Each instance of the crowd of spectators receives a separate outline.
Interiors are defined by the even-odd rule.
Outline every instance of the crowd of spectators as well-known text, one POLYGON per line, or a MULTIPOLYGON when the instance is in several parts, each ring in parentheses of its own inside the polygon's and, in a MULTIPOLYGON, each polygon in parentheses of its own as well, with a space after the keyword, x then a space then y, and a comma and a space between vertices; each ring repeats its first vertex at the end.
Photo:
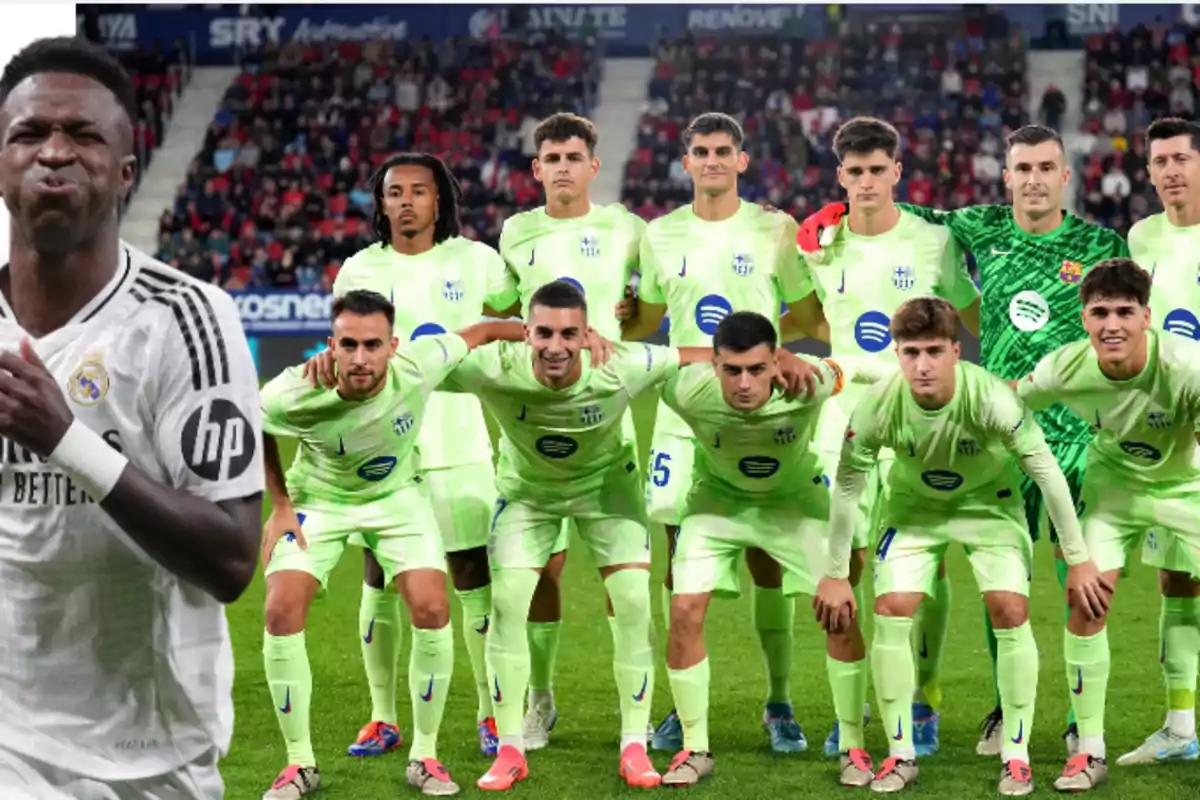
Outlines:
POLYGON ((370 176, 381 161, 396 151, 415 149, 435 153, 447 161, 463 186, 463 234, 496 246, 502 221, 514 211, 541 203, 541 187, 531 178, 532 130, 540 118, 561 109, 586 114, 598 88, 598 68, 592 48, 553 33, 535 33, 519 38, 317 43, 272 45, 246 60, 209 126, 202 151, 189 164, 172 207, 162 213, 157 257, 195 276, 230 289, 278 287, 328 291, 343 259, 372 242, 370 176))
POLYGON ((1181 23, 1137 28, 1123 34, 1118 30, 1086 40, 1085 82, 1082 103, 1082 129, 1074 141, 1072 159, 1078 180, 1077 208, 1085 216, 1124 234, 1137 221, 1162 209, 1149 181, 1146 130, 1152 120, 1167 115, 1195 119, 1200 88, 1200 29, 1181 23))
POLYGON ((723 110, 735 115, 745 128, 751 165, 740 184, 743 197, 766 202, 800 218, 843 195, 836 181, 837 158, 832 150, 832 135, 840 121, 857 114, 871 114, 891 121, 901 134, 902 181, 897 194, 899 200, 943 208, 1004 201, 1001 165, 1006 134, 1029 121, 1025 108, 1025 53, 1021 35, 993 19, 966 21, 949 17, 939 22, 866 22, 844 25, 836 41, 686 38, 660 44, 635 147, 625 169, 622 201, 648 220, 691 201, 692 186, 679 161, 684 148, 680 136, 689 119, 702 111, 723 110))

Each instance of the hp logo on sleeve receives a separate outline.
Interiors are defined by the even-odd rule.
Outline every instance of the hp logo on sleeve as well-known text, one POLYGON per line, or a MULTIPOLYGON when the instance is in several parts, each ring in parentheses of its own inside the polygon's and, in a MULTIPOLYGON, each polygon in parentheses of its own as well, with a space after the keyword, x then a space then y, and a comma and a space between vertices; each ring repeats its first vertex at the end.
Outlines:
POLYGON ((720 322, 733 311, 731 303, 720 295, 712 294, 704 297, 697 303, 695 311, 695 321, 698 328, 702 333, 710 336, 714 334, 720 322))
POLYGON ((181 443, 181 454, 189 469, 198 476, 210 481, 231 480, 243 474, 251 462, 255 453, 256 443, 254 433, 249 422, 236 405, 222 397, 201 404, 189 417, 182 428, 181 443))

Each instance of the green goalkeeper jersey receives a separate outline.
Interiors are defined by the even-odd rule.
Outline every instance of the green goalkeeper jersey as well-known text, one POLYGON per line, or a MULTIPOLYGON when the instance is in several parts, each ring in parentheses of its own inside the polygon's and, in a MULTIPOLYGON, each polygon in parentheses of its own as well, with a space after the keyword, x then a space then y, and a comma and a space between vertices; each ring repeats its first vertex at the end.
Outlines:
POLYGON ((532 347, 525 343, 500 342, 474 350, 443 383, 441 389, 478 395, 501 429, 500 457, 497 469, 497 488, 506 498, 559 503, 602 489, 609 470, 624 463, 637 470, 636 446, 623 435, 622 420, 633 396, 667 379, 680 369, 677 349, 638 343, 618 344, 604 368, 592 369, 587 352, 580 353, 584 364, 580 378, 574 384, 557 390, 547 387, 535 378, 532 347))
POLYGON ((1152 324, 1157 328, 1193 340, 1200 340, 1200 256, 1200 225, 1178 227, 1172 224, 1165 213, 1160 213, 1137 222, 1129 232, 1128 241, 1131 256, 1136 263, 1151 274, 1152 284, 1150 303, 1152 324))
POLYGON ((286 474, 289 496, 296 507, 315 505, 356 505, 386 497, 412 484, 416 468, 412 456, 431 393, 468 353, 467 343, 455 333, 424 337, 402 346, 390 361, 382 390, 362 402, 343 399, 338 391, 312 386, 299 365, 288 369, 266 384, 261 391, 263 430, 268 435, 298 439, 295 459, 286 474))
MULTIPOLYGON (((698 218, 689 204, 649 223, 641 246, 639 298, 647 303, 665 304, 670 321, 669 341, 675 347, 708 346, 721 320, 734 311, 753 311, 769 318, 778 330, 782 304, 798 301, 813 291, 812 283, 801 268, 795 242, 797 223, 783 212, 769 212, 751 202, 743 201, 735 215, 716 223, 698 218)), ((673 412, 660 406, 656 428, 679 436, 691 436, 690 428, 673 412)))
POLYGON ((1147 362, 1139 376, 1126 380, 1113 380, 1102 374, 1094 348, 1088 340, 1071 343, 1045 357, 1018 385, 1019 393, 1033 409, 1041 407, 1059 400, 1094 426, 1095 434, 1088 452, 1088 469, 1099 466, 1136 485, 1178 484, 1195 480, 1200 475, 1194 463, 1196 447, 1195 433, 1200 414, 1200 344, 1152 329, 1148 331, 1147 362))
MULTIPOLYGON (((394 333, 402 342, 462 329, 478 322, 484 305, 500 311, 517 301, 516 291, 498 254, 487 245, 460 237, 449 238, 422 254, 408 256, 378 242, 359 251, 344 262, 332 287, 335 298, 354 290, 371 290, 388 298, 395 307, 394 333)), ((418 436, 416 453, 419 469, 436 469, 492 461, 491 442, 477 398, 439 393, 430 398, 425 421, 418 436)))
MULTIPOLYGON (((1104 259, 1128 256, 1128 248, 1118 234, 1065 211, 1063 222, 1052 231, 1038 235, 1026 233, 1015 224, 1011 206, 998 205, 976 206, 945 212, 905 205, 901 207, 928 220, 946 224, 960 244, 974 255, 979 272, 981 289, 981 363, 988 371, 1009 380, 1025 377, 1040 359, 1061 346, 1084 337, 1078 286, 1089 267, 1104 259)), ((1089 441, 1088 425, 1069 412, 1065 406, 1056 403, 1036 415, 1048 440, 1061 443, 1089 441)))
POLYGON ((646 223, 620 204, 592 205, 587 214, 577 218, 559 219, 550 217, 543 207, 517 214, 505 220, 500 239, 500 252, 526 313, 533 293, 543 285, 558 280, 569 282, 582 292, 589 305, 589 322, 600 335, 612 341, 619 341, 621 337, 620 325, 613 312, 616 305, 624 299, 625 290, 638 266, 639 249, 646 223))
POLYGON ((909 385, 899 370, 869 389, 854 410, 845 437, 839 472, 839 482, 843 471, 866 473, 874 466, 881 448, 893 448, 896 457, 887 477, 890 502, 901 502, 905 497, 943 502, 952 516, 955 502, 1004 481, 1014 488, 1020 485, 1019 460, 1046 450, 1045 436, 1030 412, 1005 382, 974 364, 959 361, 955 375, 955 392, 948 405, 936 410, 925 410, 915 402, 909 385))
POLYGON ((722 393, 720 381, 711 364, 695 364, 683 369, 663 386, 663 399, 690 427, 696 438, 695 491, 716 493, 737 503, 767 503, 794 496, 797 484, 809 481, 822 481, 822 468, 815 450, 810 447, 822 404, 843 389, 845 377, 835 362, 802 357, 822 370, 823 381, 819 382, 812 398, 785 399, 778 391, 759 409, 745 413, 729 406, 722 393))

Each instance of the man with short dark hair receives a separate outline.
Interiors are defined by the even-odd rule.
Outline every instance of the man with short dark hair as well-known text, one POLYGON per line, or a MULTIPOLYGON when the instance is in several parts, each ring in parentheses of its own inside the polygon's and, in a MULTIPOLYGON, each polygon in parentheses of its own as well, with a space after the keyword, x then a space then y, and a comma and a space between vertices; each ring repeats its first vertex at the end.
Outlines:
MULTIPOLYGON (((719 322, 734 311, 755 311, 777 324, 783 307, 796 318, 796 336, 815 335, 820 322, 819 303, 801 271, 795 249, 795 222, 786 214, 743 201, 738 194, 738 180, 749 164, 742 127, 728 114, 708 112, 695 117, 683 133, 683 164, 694 184, 694 202, 648 224, 641 246, 638 298, 632 315, 623 324, 625 340, 641 339, 656 332, 669 312, 671 344, 708 347, 719 322)), ((754 587, 753 617, 766 662, 768 687, 762 722, 775 752, 796 753, 808 746, 793 711, 789 687, 795 604, 782 593, 782 568, 758 548, 748 548, 745 555, 754 587)), ((684 504, 692 482, 694 441, 691 429, 668 407, 660 403, 651 448, 646 490, 650 520, 665 525, 669 553, 673 552, 684 504)), ((673 710, 657 728, 651 742, 656 749, 677 751, 682 747, 682 732, 677 714, 673 710)), ((664 616, 670 608, 671 573, 669 567, 662 602, 664 616)))
MULTIPOLYGON (((1062 402, 1097 431, 1088 449, 1088 465, 1079 506, 1084 537, 1105 582, 1113 588, 1135 549, 1145 540, 1149 550, 1171 550, 1190 575, 1200 574, 1200 475, 1195 434, 1200 420, 1200 343, 1152 329, 1148 305, 1151 289, 1150 276, 1130 259, 1118 258, 1094 264, 1079 288, 1086 339, 1063 346, 1041 360, 1030 374, 1016 383, 1020 396, 1034 409, 1062 402)), ((1104 732, 1106 693, 1111 660, 1105 614, 1092 614, 1072 604, 1064 644, 1068 684, 1079 731, 1079 752, 1071 757, 1054 786, 1061 791, 1084 792, 1108 779, 1104 732)))
POLYGON ((888 738, 889 754, 870 786, 875 792, 898 792, 917 780, 911 706, 914 678, 911 638, 912 617, 932 585, 950 544, 963 544, 1000 643, 998 682, 1010 736, 1005 739, 998 792, 1004 796, 1026 796, 1034 791, 1028 756, 1038 677, 1038 649, 1029 623, 1028 600, 1033 550, 1025 525, 1018 467, 1043 489, 1069 564, 1068 591, 1087 600, 1103 601, 1097 568, 1090 561, 1074 513, 1066 481, 1030 412, 1001 380, 975 365, 960 361, 959 318, 950 303, 932 296, 907 300, 893 315, 890 326, 900 365, 899 373, 871 388, 852 413, 839 466, 831 514, 830 569, 817 591, 817 615, 833 630, 856 604, 848 579, 853 514, 867 476, 882 447, 891 447, 895 454, 880 512, 882 534, 875 548, 875 634, 871 655, 879 713, 888 738))
POLYGON ((266 583, 264 654, 265 673, 287 749, 288 763, 264 795, 264 800, 294 800, 320 789, 320 777, 311 742, 309 719, 313 689, 304 634, 311 602, 326 592, 328 579, 352 536, 371 552, 383 573, 385 585, 406 600, 412 625, 413 645, 408 674, 414 728, 406 782, 424 794, 451 795, 459 789, 437 757, 437 739, 453 666, 454 645, 446 596, 446 551, 428 484, 421 476, 415 450, 433 391, 472 349, 500 338, 519 339, 523 332, 517 323, 479 323, 457 332, 417 337, 397 351, 394 306, 379 293, 354 289, 334 300, 329 348, 337 368, 336 392, 311 384, 302 365, 288 369, 262 387, 265 466, 272 509, 263 534, 262 553, 266 583), (284 475, 276 438, 285 436, 299 440, 298 456, 284 475))
MULTIPOLYGON (((1059 134, 1043 125, 1027 125, 1009 136, 1004 181, 1012 193, 1012 205, 975 206, 947 212, 901 204, 902 209, 947 226, 960 245, 973 254, 979 272, 982 297, 980 316, 981 364, 989 371, 1008 380, 1026 375, 1038 359, 1065 343, 1081 338, 1077 285, 1090 265, 1106 258, 1129 255, 1127 247, 1118 234, 1064 210, 1061 195, 1070 177, 1059 134)), ((1077 499, 1083 476, 1089 427, 1061 405, 1054 405, 1036 415, 1077 499)), ((1043 498, 1032 480, 1022 481, 1029 531, 1036 541, 1047 526, 1052 543, 1056 538, 1055 528, 1046 518, 1043 498)), ((806 251, 818 250, 817 230, 839 223, 845 207, 834 203, 806 219, 797 242, 806 251)), ((983 755, 999 754, 1005 733, 997 688, 996 707, 985 720, 977 752, 983 755)), ((1064 739, 1071 754, 1078 740, 1071 719, 1064 739)), ((1066 566, 1055 549, 1056 574, 1061 586, 1065 580, 1066 566)), ((988 628, 989 653, 996 668, 996 638, 988 628)))
POLYGON ((253 579, 261 522, 262 473, 257 378, 236 307, 221 289, 189 278, 120 241, 118 212, 134 181, 133 122, 139 114, 131 78, 109 53, 81 38, 38 39, 13 57, 0 77, 0 192, 10 213, 11 242, 0 280, 0 427, 6 457, 0 468, 0 583, 4 588, 4 622, 0 629, 0 793, 8 797, 166 797, 215 800, 225 793, 218 765, 231 739, 233 662, 223 605, 236 601, 253 579))
MULTIPOLYGON (((845 224, 827 231, 821 252, 806 256, 803 265, 820 302, 833 357, 847 363, 873 362, 894 367, 896 358, 888 328, 891 316, 906 299, 925 294, 947 298, 959 312, 970 332, 978 334, 980 296, 969 275, 961 248, 945 226, 934 225, 896 206, 893 195, 902 170, 897 158, 901 138, 893 126, 876 118, 858 116, 844 123, 834 134, 834 149, 839 161, 837 176, 848 197, 849 209, 845 224)), ((939 748, 940 671, 951 602, 950 583, 943 563, 927 600, 922 603, 912 636, 917 658, 917 684, 913 699, 914 741, 918 756, 932 756, 939 748)), ((868 481, 855 523, 851 579, 861 602, 860 579, 867 549, 880 533, 877 512, 892 459, 892 451, 884 449, 868 481)), ((823 407, 815 443, 828 474, 835 474, 850 413, 863 393, 863 386, 852 386, 823 407)), ((832 757, 863 748, 861 717, 844 733, 840 716, 825 742, 825 755, 832 757)), ((867 670, 865 660, 854 669, 851 664, 839 665, 840 679, 866 686, 867 670)))
MULTIPOLYGON (((1152 326, 1191 340, 1200 340, 1200 275, 1195 254, 1200 246, 1200 124, 1177 118, 1160 118, 1148 127, 1149 176, 1165 210, 1136 223, 1127 235, 1131 258, 1150 271, 1152 286, 1149 300, 1152 326)), ((1200 582, 1190 573, 1187 557, 1168 540, 1156 536, 1147 537, 1142 562, 1158 568, 1163 597, 1160 609, 1160 661, 1167 690, 1168 707, 1164 724, 1136 749, 1118 758, 1118 765, 1144 764, 1200 758, 1200 742, 1197 738, 1195 720, 1197 674, 1200 663, 1200 582)))

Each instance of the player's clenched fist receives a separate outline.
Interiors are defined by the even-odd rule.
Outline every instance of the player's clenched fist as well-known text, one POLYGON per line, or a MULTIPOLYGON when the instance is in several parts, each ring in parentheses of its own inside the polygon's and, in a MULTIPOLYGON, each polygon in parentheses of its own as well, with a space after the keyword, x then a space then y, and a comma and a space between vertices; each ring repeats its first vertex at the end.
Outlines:
POLYGON ((301 524, 295 511, 291 505, 273 507, 264 528, 262 540, 261 558, 264 568, 268 565, 275 547, 280 539, 290 535, 298 546, 303 550, 307 549, 307 544, 301 529, 301 524))
POLYGON ((22 339, 20 354, 9 351, 0 352, 0 434, 44 458, 52 453, 74 421, 74 417, 68 407, 62 390, 36 353, 28 339, 22 339))
POLYGON ((813 598, 813 606, 817 620, 823 629, 830 633, 836 633, 848 628, 857 613, 857 606, 849 580, 826 577, 821 579, 813 598))
POLYGON ((814 253, 821 249, 820 239, 823 232, 826 228, 836 227, 847 212, 847 204, 840 202, 835 202, 826 205, 818 211, 808 216, 801 224, 797 233, 797 246, 804 253, 814 253))
POLYGON ((785 397, 790 400, 796 399, 803 392, 807 400, 812 398, 818 382, 823 382, 824 378, 820 369, 786 350, 778 349, 775 354, 778 371, 776 382, 784 391, 785 397))

